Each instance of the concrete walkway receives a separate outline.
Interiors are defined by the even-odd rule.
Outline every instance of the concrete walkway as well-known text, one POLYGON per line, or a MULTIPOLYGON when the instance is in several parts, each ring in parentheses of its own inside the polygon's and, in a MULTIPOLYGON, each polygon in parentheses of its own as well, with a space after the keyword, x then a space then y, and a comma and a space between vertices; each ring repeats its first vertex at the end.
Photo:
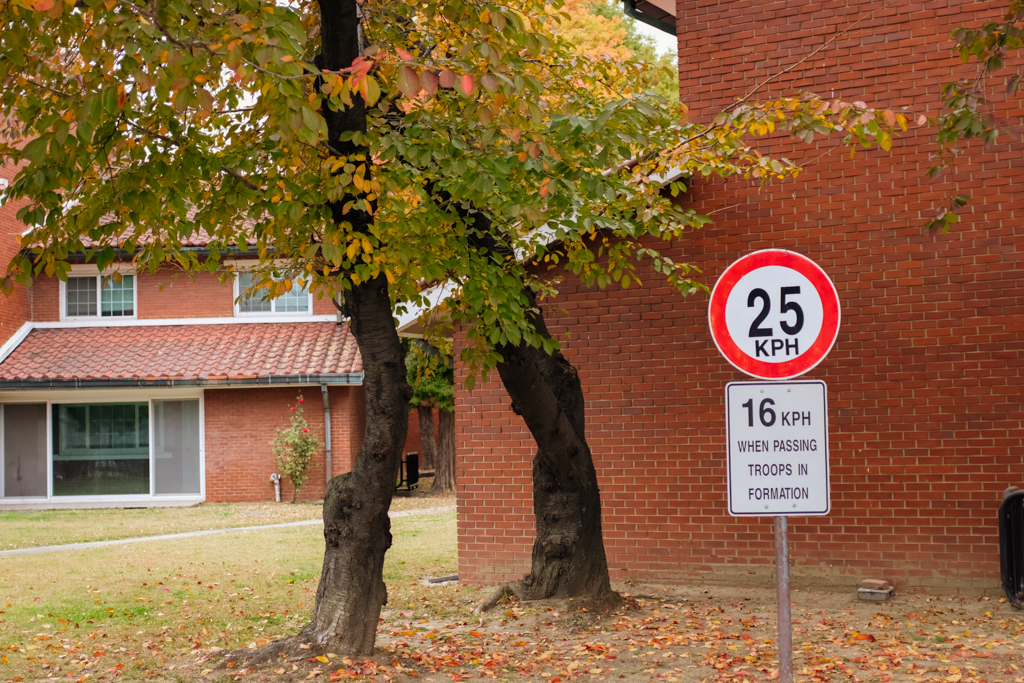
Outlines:
MULTIPOLYGON (((75 550, 153 541, 203 536, 215 534, 316 525, 322 525, 322 520, 318 519, 268 525, 241 527, 232 527, 144 537, 139 537, 100 541, 14 549, 0 552, 0 557, 27 554, 43 553, 67 550, 75 550)), ((455 506, 438 507, 394 512, 389 512, 389 517, 394 518, 432 514, 456 510, 455 506)))

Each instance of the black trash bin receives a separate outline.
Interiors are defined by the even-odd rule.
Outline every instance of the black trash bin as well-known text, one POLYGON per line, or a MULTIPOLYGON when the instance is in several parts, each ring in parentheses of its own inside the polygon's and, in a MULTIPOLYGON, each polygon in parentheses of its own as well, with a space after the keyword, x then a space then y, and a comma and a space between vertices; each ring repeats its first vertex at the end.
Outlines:
POLYGON ((400 489, 404 484, 405 490, 409 491, 418 488, 419 475, 418 454, 413 452, 407 454, 401 465, 400 476, 400 480, 395 490, 400 489))
POLYGON ((999 524, 1000 557, 1002 586, 1009 601, 1017 608, 1024 609, 1024 490, 1015 487, 1011 487, 1006 490, 998 512, 999 524))

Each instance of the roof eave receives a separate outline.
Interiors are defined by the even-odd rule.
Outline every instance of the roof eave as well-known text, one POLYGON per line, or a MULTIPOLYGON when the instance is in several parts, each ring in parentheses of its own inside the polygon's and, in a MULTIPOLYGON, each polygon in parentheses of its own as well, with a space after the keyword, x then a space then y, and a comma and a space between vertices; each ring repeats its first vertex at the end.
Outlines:
POLYGON ((115 378, 111 379, 48 379, 0 380, 0 390, 81 389, 138 388, 173 388, 188 387, 221 388, 270 387, 294 385, 320 385, 325 384, 330 386, 363 385, 363 373, 358 373, 326 373, 287 375, 277 375, 237 378, 194 378, 182 379, 168 378, 146 379, 115 378))

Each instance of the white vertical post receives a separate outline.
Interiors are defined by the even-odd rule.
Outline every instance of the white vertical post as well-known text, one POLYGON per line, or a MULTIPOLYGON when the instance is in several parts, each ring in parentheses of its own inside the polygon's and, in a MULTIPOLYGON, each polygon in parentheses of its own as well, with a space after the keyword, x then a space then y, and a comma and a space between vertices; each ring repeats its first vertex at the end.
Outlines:
POLYGON ((4 442, 5 438, 4 425, 4 406, 0 403, 0 499, 5 498, 5 465, 4 442))
POLYGON ((786 516, 775 516, 774 521, 776 552, 776 567, 777 589, 779 676, 780 683, 793 683, 793 660, 790 589, 789 580, 789 560, 786 516))
POLYGON ((150 397, 147 402, 147 425, 149 449, 149 477, 150 485, 149 496, 154 496, 156 492, 156 473, 155 469, 156 461, 155 451, 156 421, 156 401, 150 397))

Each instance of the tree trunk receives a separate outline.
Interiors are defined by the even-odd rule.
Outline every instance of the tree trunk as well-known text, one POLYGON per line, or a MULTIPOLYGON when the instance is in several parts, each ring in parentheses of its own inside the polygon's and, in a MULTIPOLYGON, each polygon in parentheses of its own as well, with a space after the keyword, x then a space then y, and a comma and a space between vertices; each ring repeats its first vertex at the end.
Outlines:
POLYGON ((330 480, 324 504, 325 557, 312 620, 298 636, 320 650, 353 655, 369 655, 372 651, 381 608, 387 603, 387 593, 383 578, 384 556, 391 543, 389 511, 408 425, 406 405, 411 394, 405 375, 404 357, 393 321, 386 279, 382 275, 345 293, 345 302, 363 361, 366 402, 366 433, 351 472, 330 480))
MULTIPOLYGON (((616 601, 617 596, 611 589, 601 527, 600 495, 591 453, 585 438, 584 397, 576 369, 558 352, 548 355, 543 350, 521 345, 500 347, 504 362, 498 364, 499 374, 513 402, 513 409, 522 416, 538 445, 532 468, 537 535, 533 549, 531 571, 516 585, 505 587, 523 599, 582 598, 599 603, 616 601)), ((543 336, 550 337, 532 289, 523 291, 537 311, 532 322, 543 336)))
POLYGON ((430 493, 443 493, 454 491, 456 483, 454 429, 454 412, 439 410, 438 439, 436 455, 436 463, 435 476, 430 493))
POLYGON ((372 653, 381 609, 388 601, 383 575, 384 558, 391 542, 389 511, 408 424, 407 402, 412 394, 405 377, 404 357, 393 321, 386 280, 383 275, 345 291, 345 306, 363 361, 366 402, 366 429, 361 450, 356 457, 352 471, 329 480, 323 510, 326 549, 311 622, 295 636, 269 644, 258 652, 230 653, 225 662, 236 656, 258 662, 274 659, 281 653, 311 656, 329 652, 366 657, 372 653))
POLYGON ((436 466, 436 446, 434 430, 433 411, 433 407, 429 405, 421 405, 417 407, 421 443, 420 466, 420 470, 433 470, 436 466))
MULTIPOLYGON (((363 656, 372 653, 380 612, 388 597, 383 578, 384 556, 392 541, 388 514, 408 427, 408 401, 412 394, 408 385, 403 353, 392 316, 392 309, 386 277, 382 273, 345 291, 343 311, 348 317, 362 357, 366 403, 366 429, 362 445, 350 473, 330 480, 325 497, 323 515, 326 546, 323 567, 311 621, 297 636, 318 651, 363 656)), ((357 0, 320 0, 322 42, 319 63, 324 70, 336 71, 349 67, 360 53, 357 0)), ((329 143, 339 157, 365 153, 364 149, 339 138, 346 131, 366 131, 365 105, 360 97, 353 95, 353 105, 333 112, 326 106, 321 110, 327 124, 329 143)), ((368 232, 373 217, 361 210, 344 211, 342 206, 351 194, 330 205, 336 222, 348 221, 355 232, 368 232)))
MULTIPOLYGON (((384 556, 392 541, 388 514, 408 427, 408 402, 411 397, 402 350, 392 316, 392 308, 385 273, 376 277, 345 289, 342 311, 348 318, 361 355, 366 408, 366 425, 362 446, 349 473, 331 479, 326 490, 323 513, 326 550, 311 622, 295 636, 273 643, 254 653, 230 653, 256 661, 276 659, 280 652, 310 656, 331 652, 365 657, 372 652, 381 609, 388 599, 383 576, 384 556)), ((315 60, 320 68, 334 72, 349 67, 359 54, 357 0, 320 0, 322 50, 315 60)), ((343 156, 366 152, 349 140, 341 141, 342 132, 367 130, 363 99, 353 92, 352 105, 333 112, 325 105, 321 112, 327 122, 328 142, 334 155, 343 156)), ((351 192, 330 205, 335 222, 348 222, 354 232, 369 233, 373 217, 364 210, 343 211, 343 205, 359 193, 351 192)))
MULTIPOLYGON (((536 539, 533 547, 531 571, 517 583, 502 586, 496 594, 482 604, 478 611, 487 610, 499 596, 511 593, 525 600, 553 598, 581 598, 596 606, 615 604, 620 598, 611 588, 601 526, 600 494, 591 453, 585 437, 584 397, 576 369, 558 352, 549 354, 521 342, 517 346, 506 345, 497 349, 504 360, 496 366, 516 413, 522 416, 538 446, 532 469, 536 539)), ((462 208, 460 214, 473 228, 470 238, 481 249, 492 252, 510 260, 517 258, 507 243, 500 242, 488 216, 462 208)), ((536 330, 545 338, 550 338, 534 291, 524 284, 523 294, 533 312, 528 315, 536 330)))

